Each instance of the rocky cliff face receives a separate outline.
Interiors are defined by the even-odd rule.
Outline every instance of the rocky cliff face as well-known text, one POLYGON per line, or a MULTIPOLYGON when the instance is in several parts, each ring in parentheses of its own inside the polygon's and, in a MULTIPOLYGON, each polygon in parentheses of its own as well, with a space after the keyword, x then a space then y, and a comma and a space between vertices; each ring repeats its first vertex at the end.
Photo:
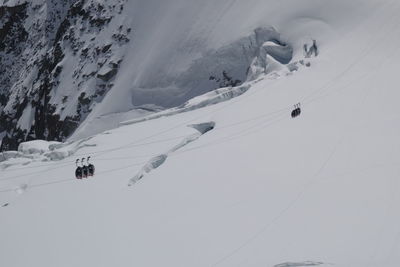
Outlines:
POLYGON ((103 0, 64 0, 16 1, 0 0, 0 140, 2 139, 0 150, 15 150, 19 143, 24 140, 39 139, 62 141, 73 132, 79 124, 112 87, 114 79, 123 60, 124 50, 131 39, 132 30, 125 26, 124 19, 121 15, 126 0, 107 1, 103 0))

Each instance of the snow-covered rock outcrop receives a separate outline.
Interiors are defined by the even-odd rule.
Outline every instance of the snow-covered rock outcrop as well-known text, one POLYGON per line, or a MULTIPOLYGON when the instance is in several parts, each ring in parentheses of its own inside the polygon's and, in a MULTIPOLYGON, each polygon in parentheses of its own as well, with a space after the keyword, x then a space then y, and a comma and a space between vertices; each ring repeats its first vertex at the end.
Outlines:
POLYGON ((2 150, 16 149, 21 141, 33 139, 63 140, 70 135, 91 110, 92 106, 101 100, 112 87, 124 55, 124 48, 130 40, 131 29, 126 26, 126 17, 121 15, 126 0, 105 1, 95 0, 67 0, 63 1, 51 0, 50 1, 0 1, 0 132, 6 133, 1 146, 2 150))

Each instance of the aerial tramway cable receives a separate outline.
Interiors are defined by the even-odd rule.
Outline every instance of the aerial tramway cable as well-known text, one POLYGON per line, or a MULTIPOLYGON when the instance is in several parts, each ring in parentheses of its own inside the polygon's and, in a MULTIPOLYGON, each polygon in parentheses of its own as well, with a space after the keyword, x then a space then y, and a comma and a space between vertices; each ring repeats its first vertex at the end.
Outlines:
MULTIPOLYGON (((47 170, 16 176, 10 177, 3 179, 0 180, 0 182, 2 181, 21 178, 51 171, 67 166, 65 165, 64 165, 60 167, 51 168, 47 170)), ((77 159, 76 162, 76 178, 79 179, 83 178, 84 176, 83 164, 84 160, 81 160, 77 159), (81 164, 80 166, 78 165, 81 164)), ((254 126, 252 127, 247 128, 243 131, 239 131, 238 133, 234 133, 233 135, 229 135, 228 137, 235 136, 238 134, 242 134, 245 131, 251 130, 254 126)), ((271 118, 268 118, 267 122, 269 122, 272 118, 275 122, 277 116, 278 117, 282 117, 284 113, 280 112, 282 113, 277 115, 271 118)), ((220 128, 224 129, 233 126, 238 125, 238 123, 231 123, 220 128)), ((127 166, 136 166, 145 164, 147 162, 139 162, 141 163, 135 163, 127 166)), ((248 123, 248 122, 253 120, 254 119, 250 119, 248 120, 244 120, 239 123, 248 123)), ((129 156, 127 157, 121 157, 117 159, 130 159, 131 157, 129 156)), ((256 118, 259 119, 263 117, 260 115, 256 118)), ((10 191, 14 191, 12 190, 6 190, 7 192, 10 191)), ((259 126, 259 124, 255 125, 255 126, 259 126)), ((148 155, 151 156, 155 156, 153 155, 148 155)), ((46 183, 44 184, 48 184, 50 183, 46 183)), ((0 192, 2 192, 1 189, 0 192)), ((215 129, 216 130, 219 128, 215 129)))
MULTIPOLYGON (((213 130, 216 131, 247 123, 254 121, 259 120, 270 117, 277 114, 282 114, 288 110, 288 108, 283 108, 285 109, 281 109, 256 116, 248 119, 233 123, 225 125, 221 127, 219 127, 213 130)), ((129 145, 111 149, 99 151, 99 154, 105 152, 117 151, 131 149, 129 148, 136 147, 145 146, 154 144, 166 142, 187 137, 185 134, 180 136, 174 137, 157 140, 151 142, 141 143, 137 143, 129 145)), ((27 166, 22 168, 6 170, 1 171, 3 172, 20 171, 24 169, 29 169, 40 168, 48 166, 60 166, 60 168, 70 165, 69 161, 67 164, 64 160, 61 162, 55 162, 47 164, 43 164, 38 166, 27 166)), ((154 155, 144 155, 142 156, 138 156, 120 157, 114 159, 118 160, 121 159, 142 158, 146 158, 154 155)), ((98 160, 113 160, 114 158, 96 158, 96 162, 98 160)), ((39 171, 32 173, 26 174, 26 176, 43 172, 44 171, 39 171)), ((13 177, 10 178, 0 179, 0 181, 5 180, 12 179, 13 177)), ((74 156, 80 156, 85 154, 71 155, 74 156)), ((88 155, 92 155, 96 153, 88 153, 88 155)), ((51 168, 50 170, 58 169, 56 168, 51 168)), ((21 177, 21 175, 18 175, 14 177, 21 177)))
MULTIPOLYGON (((113 148, 94 152, 85 154, 76 154, 72 156, 93 155, 100 155, 109 152, 128 149, 133 147, 150 145, 152 144, 170 141, 176 139, 182 138, 185 136, 181 136, 158 140, 152 142, 140 143, 140 142, 168 132, 208 115, 209 114, 203 114, 196 117, 156 133, 137 140, 131 143, 113 148)), ((316 95, 330 88, 334 81, 341 77, 352 68, 353 68, 358 61, 357 60, 333 79, 326 84, 305 97, 302 102, 307 104, 325 96, 326 95, 316 95)), ((24 177, 46 172, 56 169, 64 167, 71 163, 59 162, 61 163, 55 163, 37 166, 28 166, 23 168, 7 170, 3 170, 3 172, 12 171, 19 171, 24 169, 37 168, 48 166, 59 166, 50 169, 22 175, 0 179, 0 182, 16 178, 24 177)), ((219 130, 223 128, 231 127, 237 125, 271 115, 276 114, 289 110, 288 106, 287 108, 283 108, 240 122, 214 129, 219 130)), ((255 92, 244 95, 240 98, 234 99, 230 101, 226 104, 212 111, 215 112, 222 110, 231 105, 255 94, 260 91, 255 91, 255 92)), ((367 54, 375 47, 375 44, 364 51, 362 55, 367 54)), ((122 157, 118 159, 128 159, 131 157, 122 157)), ((99 160, 110 160, 106 158, 103 159, 99 158, 99 160)), ((297 111, 294 113, 299 113, 298 107, 296 107, 297 111)), ((342 89, 347 87, 345 85, 342 89)), ((148 156, 146 154, 143 158, 148 156)), ((293 110, 292 111, 292 118, 293 116, 293 110)), ((358 77, 357 80, 362 77, 358 77)), ((329 92, 325 93, 329 95, 329 92)))

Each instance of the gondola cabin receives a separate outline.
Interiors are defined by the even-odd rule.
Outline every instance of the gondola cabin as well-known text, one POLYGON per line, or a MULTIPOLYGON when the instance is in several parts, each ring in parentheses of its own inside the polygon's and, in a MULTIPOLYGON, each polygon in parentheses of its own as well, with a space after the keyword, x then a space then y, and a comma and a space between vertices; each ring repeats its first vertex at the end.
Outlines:
POLYGON ((299 103, 295 105, 294 108, 291 113, 291 117, 294 118, 298 117, 301 113, 300 103, 299 103))

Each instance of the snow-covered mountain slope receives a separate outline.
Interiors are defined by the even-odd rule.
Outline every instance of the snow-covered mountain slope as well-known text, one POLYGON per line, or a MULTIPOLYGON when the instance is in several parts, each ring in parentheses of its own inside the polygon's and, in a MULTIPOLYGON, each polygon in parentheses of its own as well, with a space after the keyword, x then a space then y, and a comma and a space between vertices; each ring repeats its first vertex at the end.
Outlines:
MULTIPOLYGON (((221 0, 223 1, 207 0, 203 1, 191 0, 144 1, 138 0, 128 2, 125 10, 131 15, 135 41, 130 43, 129 48, 114 87, 100 104, 96 106, 82 126, 83 128, 96 127, 93 121, 112 113, 123 112, 149 104, 164 107, 179 105, 191 98, 216 88, 242 82, 251 77, 248 72, 256 55, 263 43, 259 39, 273 39, 287 45, 294 50, 294 55, 302 55, 303 44, 315 38, 323 49, 343 38, 347 38, 354 28, 361 24, 364 18, 372 15, 383 4, 378 1, 346 1, 324 2, 313 0, 305 0, 294 2, 290 0, 276 1, 253 0, 247 1, 221 0), (265 28, 273 27, 276 33, 257 31, 260 27, 265 28), (225 79, 224 71, 230 79, 225 79)), ((79 129, 73 138, 85 136, 79 129)))
MULTIPOLYGON (((296 45, 287 38, 293 49, 292 65, 286 65, 268 57, 275 67, 270 72, 238 86, 219 89, 189 100, 180 106, 151 115, 145 120, 111 113, 132 105, 131 98, 134 87, 123 87, 138 77, 123 74, 131 60, 122 63, 114 88, 125 88, 118 91, 112 89, 90 115, 86 125, 99 125, 93 120, 107 114, 125 121, 120 127, 86 138, 64 143, 31 142, 23 144, 18 152, 8 152, 0 154, 0 237, 0 263, 5 266, 294 266, 343 266, 354 267, 375 266, 392 267, 400 265, 400 184, 399 180, 400 136, 400 116, 398 109, 397 67, 400 60, 400 3, 396 1, 335 1, 335 5, 311 1, 269 1, 269 9, 252 7, 262 1, 223 1, 215 3, 215 15, 221 18, 218 23, 208 20, 206 25, 216 25, 208 36, 218 36, 225 25, 227 33, 225 39, 208 38, 209 46, 217 49, 233 43, 242 38, 247 30, 259 28, 264 16, 278 14, 270 22, 282 35, 293 36, 294 40, 310 39, 305 33, 314 29, 319 50, 318 57, 304 58, 302 40, 296 45), (75 159, 90 156, 97 169, 94 177, 82 180, 74 179, 75 159), (290 115, 293 105, 299 102, 302 109, 301 115, 293 120, 290 115), (219 9, 222 2, 226 4, 224 13, 219 9), (308 12, 306 17, 296 16, 303 11, 308 12), (120 101, 121 109, 111 99, 120 101)), ((132 1, 129 5, 142 5, 142 16, 159 16, 153 2, 132 1)), ((163 32, 175 15, 166 15, 159 33, 163 32)), ((80 136, 92 135, 91 129, 82 124, 80 136)), ((192 8, 212 10, 206 2, 197 6, 192 3, 192 8)), ((187 12, 190 1, 175 1, 187 12)), ((157 43, 147 56, 152 59, 161 44, 157 43)), ((131 51, 128 57, 144 56, 145 44, 141 53, 131 51)), ((192 13, 184 13, 191 19, 195 17, 192 13)), ((165 14, 177 10, 171 7, 165 14)), ((184 62, 177 60, 177 67, 184 62)))
POLYGON ((253 63, 262 68, 267 64, 264 58, 272 53, 279 62, 287 64, 291 59, 292 53, 300 54, 306 41, 316 39, 322 48, 326 48, 346 35, 366 17, 370 16, 383 4, 379 1, 339 1, 324 3, 317 0, 285 1, 181 0, 137 0, 133 1, 117 0, 80 0, 50 1, 0 0, 0 7, 0 62, 0 135, 3 139, 1 150, 17 149, 19 142, 40 138, 55 141, 64 141, 74 133, 73 139, 87 137, 85 129, 91 128, 93 134, 109 128, 101 121, 111 117, 118 122, 126 119, 126 112, 138 117, 163 109, 177 106, 194 97, 220 87, 240 84, 255 77, 253 63))

